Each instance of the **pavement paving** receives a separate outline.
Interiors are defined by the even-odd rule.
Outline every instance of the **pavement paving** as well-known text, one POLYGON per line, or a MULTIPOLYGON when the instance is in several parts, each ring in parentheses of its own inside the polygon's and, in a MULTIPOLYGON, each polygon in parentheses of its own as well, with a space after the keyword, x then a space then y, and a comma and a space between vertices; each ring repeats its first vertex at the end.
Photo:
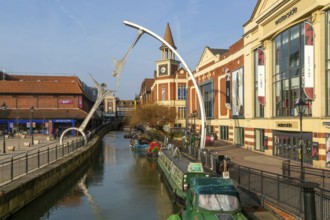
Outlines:
MULTIPOLYGON (((213 142, 213 146, 207 146, 206 148, 211 154, 216 155, 227 155, 230 160, 239 165, 249 167, 260 170, 277 174, 282 174, 282 163, 288 159, 265 155, 263 152, 259 152, 246 149, 231 143, 219 140, 213 142)), ((298 164, 298 162, 292 162, 292 164, 298 164)))
MULTIPOLYGON (((28 137, 23 138, 15 136, 16 137, 10 138, 5 138, 6 153, 3 153, 3 146, 4 146, 3 142, 3 138, 0 138, 0 162, 10 159, 13 156, 20 155, 18 154, 23 154, 29 151, 40 150, 57 145, 60 145, 60 139, 49 138, 49 136, 43 135, 36 135, 38 136, 34 136, 34 143, 32 146, 32 138, 28 136, 28 137), (13 151, 9 149, 14 145, 15 149, 14 151, 13 151)), ((63 141, 63 143, 72 142, 72 141, 77 139, 77 137, 73 137, 69 136, 71 137, 65 137, 63 141)))

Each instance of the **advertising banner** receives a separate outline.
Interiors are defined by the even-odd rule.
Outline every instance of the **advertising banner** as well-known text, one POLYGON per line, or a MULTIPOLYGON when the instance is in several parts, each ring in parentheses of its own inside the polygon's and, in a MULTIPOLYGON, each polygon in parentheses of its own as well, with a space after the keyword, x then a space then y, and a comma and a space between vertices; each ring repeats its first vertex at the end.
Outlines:
POLYGON ((226 104, 225 104, 227 109, 231 109, 231 90, 230 85, 231 81, 230 83, 231 74, 229 70, 227 68, 226 71, 226 94, 225 92, 226 96, 226 104))
POLYGON ((258 101, 261 105, 265 105, 265 58, 263 49, 259 48, 258 51, 258 69, 257 67, 258 75, 258 101))
POLYGON ((307 98, 314 100, 314 32, 313 28, 311 24, 305 21, 304 26, 304 32, 305 36, 304 45, 304 72, 305 76, 304 91, 307 98))
POLYGON ((243 72, 243 68, 241 68, 237 70, 232 72, 232 115, 235 116, 243 116, 244 114, 244 89, 243 72))

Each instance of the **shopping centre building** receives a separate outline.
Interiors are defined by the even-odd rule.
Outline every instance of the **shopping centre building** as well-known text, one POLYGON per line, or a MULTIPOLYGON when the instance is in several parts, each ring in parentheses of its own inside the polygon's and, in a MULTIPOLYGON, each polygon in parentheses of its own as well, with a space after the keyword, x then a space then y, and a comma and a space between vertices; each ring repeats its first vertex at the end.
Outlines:
MULTIPOLYGON (((204 100, 207 133, 216 133, 218 138, 264 154, 299 161, 303 158, 304 164, 320 168, 330 168, 330 16, 330 4, 328 0, 259 0, 249 20, 243 25, 244 35, 226 49, 215 49, 209 46, 203 52, 194 72, 195 77, 204 100), (299 111, 297 103, 300 99, 302 105, 299 111)), ((156 62, 155 84, 157 88, 152 96, 157 97, 156 102, 162 99, 177 110, 178 116, 183 114, 191 116, 194 111, 199 113, 195 122, 198 132, 201 128, 201 120, 196 91, 192 82, 184 70, 180 69, 174 57, 169 57, 156 62), (171 70, 173 78, 167 77, 168 87, 158 83, 161 77, 167 74, 171 70), (168 70, 162 67, 170 67, 171 63, 178 68, 168 70), (187 88, 187 94, 183 93, 180 89, 187 88), (185 104, 176 100, 188 100, 185 104), (167 99, 168 93, 174 100, 167 99), (181 72, 185 77, 179 78, 181 72), (178 94, 185 94, 181 98, 178 94)), ((179 123, 181 127, 185 127, 184 120, 178 118, 179 123)), ((191 127, 191 119, 186 117, 186 120, 191 127)), ((165 83, 165 76, 161 83, 165 83)))
MULTIPOLYGON (((5 133, 9 137, 17 134, 31 136, 32 133, 36 135, 45 135, 52 136, 55 130, 63 131, 69 127, 79 127, 88 114, 94 103, 96 98, 96 89, 89 87, 85 84, 76 76, 42 75, 36 74, 32 75, 12 74, 0 72, 0 99, 1 103, 0 116, 0 129, 1 133, 5 133)), ((92 129, 91 127, 100 121, 95 113, 87 129, 92 129)), ((74 130, 70 135, 74 135, 74 130)))

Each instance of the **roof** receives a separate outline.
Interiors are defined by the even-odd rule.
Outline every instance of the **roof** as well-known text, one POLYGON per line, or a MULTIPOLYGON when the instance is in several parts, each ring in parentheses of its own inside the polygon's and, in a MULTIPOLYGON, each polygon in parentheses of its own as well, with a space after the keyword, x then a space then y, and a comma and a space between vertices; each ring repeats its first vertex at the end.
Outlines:
POLYGON ((83 94, 83 92, 81 88, 76 84, 78 83, 69 83, 47 82, 30 82, 10 81, 0 81, 0 93, 24 93, 51 94, 83 94))
MULTIPOLYGON (((163 37, 165 41, 169 44, 175 49, 176 49, 176 48, 173 38, 170 27, 169 23, 167 23, 166 29, 164 35, 164 37, 163 37)), ((161 48, 167 47, 163 42, 161 48)))
POLYGON ((207 47, 211 52, 213 55, 219 55, 217 54, 221 55, 229 51, 229 49, 219 49, 207 47))
POLYGON ((0 81, 0 93, 10 93, 14 94, 21 93, 32 94, 30 93, 39 94, 83 94, 82 85, 78 77, 74 76, 56 76, 22 75, 7 75, 6 79, 0 81))
POLYGON ((226 194, 233 195, 238 197, 240 195, 239 194, 231 179, 226 179, 219 177, 208 177, 204 178, 193 178, 191 179, 192 183, 191 186, 195 188, 197 193, 204 194, 226 194))

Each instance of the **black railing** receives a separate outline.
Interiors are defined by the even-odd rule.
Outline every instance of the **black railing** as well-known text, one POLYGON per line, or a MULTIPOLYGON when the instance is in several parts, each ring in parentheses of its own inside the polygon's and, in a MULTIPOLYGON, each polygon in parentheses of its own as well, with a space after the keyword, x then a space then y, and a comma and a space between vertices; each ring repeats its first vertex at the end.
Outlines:
MULTIPOLYGON (((237 183, 239 187, 257 197, 262 204, 266 203, 285 211, 299 218, 304 219, 304 185, 298 177, 300 176, 300 167, 292 165, 286 161, 283 165, 283 175, 268 172, 244 166, 228 161, 229 163, 230 178, 237 183)), ((314 188, 315 192, 315 199, 316 219, 321 220, 330 220, 330 193, 329 189, 330 175, 329 171, 323 171, 313 168, 304 168, 305 176, 305 180, 310 180, 317 181, 320 185, 314 188)), ((179 147, 181 152, 188 154, 188 156, 200 161, 203 163, 204 167, 215 175, 219 175, 220 163, 218 155, 214 155, 195 147, 186 145, 179 141, 169 140, 175 147, 179 147)), ((163 142, 164 137, 160 135, 153 136, 150 132, 150 136, 163 142)))
POLYGON ((60 159, 84 146, 85 143, 83 138, 80 138, 62 145, 46 146, 19 154, 11 156, 10 158, 0 161, 0 186, 8 183, 24 175, 26 175, 38 169, 56 161, 56 160, 60 159))

